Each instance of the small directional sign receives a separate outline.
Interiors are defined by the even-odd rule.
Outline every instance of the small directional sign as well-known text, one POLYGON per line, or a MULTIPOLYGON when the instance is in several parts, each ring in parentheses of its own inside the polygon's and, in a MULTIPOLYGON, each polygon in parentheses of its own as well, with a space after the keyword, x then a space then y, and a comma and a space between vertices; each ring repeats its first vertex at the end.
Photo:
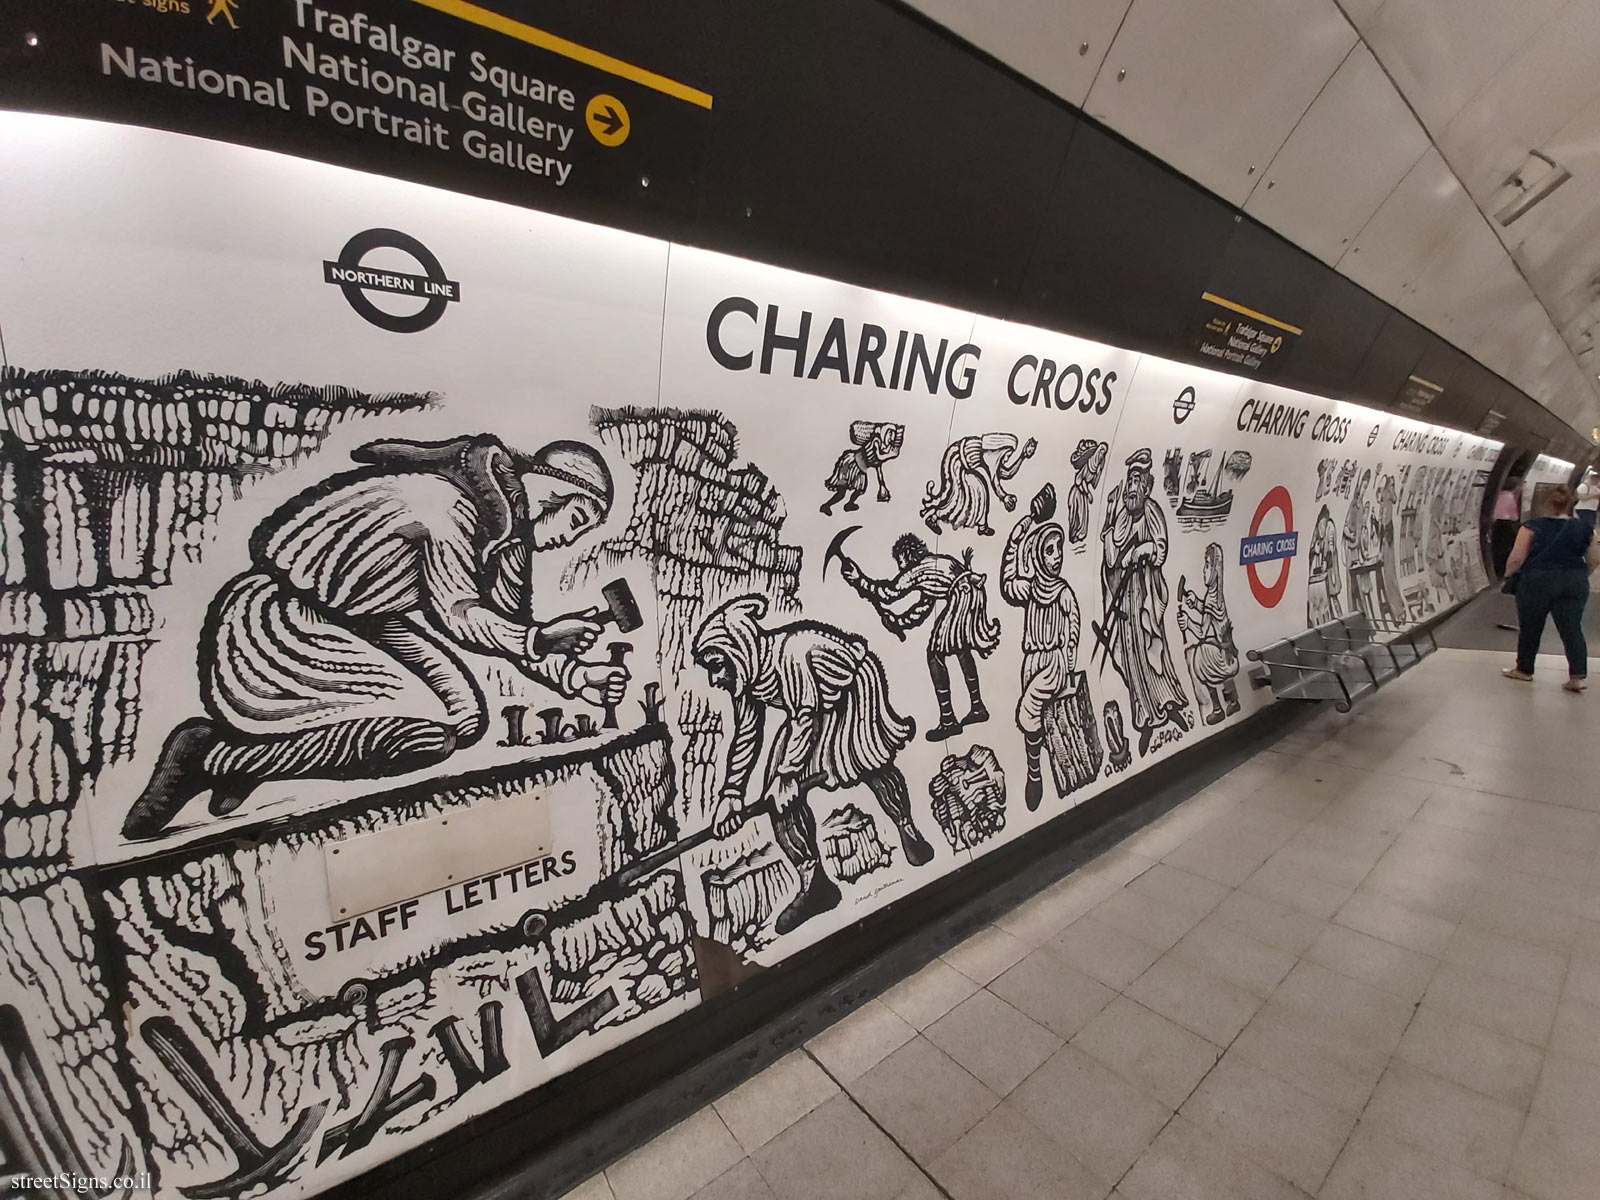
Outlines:
POLYGON ((625 142, 631 131, 631 124, 628 112, 622 102, 613 96, 602 93, 593 97, 586 106, 585 117, 588 130, 599 143, 608 147, 616 147, 625 142))

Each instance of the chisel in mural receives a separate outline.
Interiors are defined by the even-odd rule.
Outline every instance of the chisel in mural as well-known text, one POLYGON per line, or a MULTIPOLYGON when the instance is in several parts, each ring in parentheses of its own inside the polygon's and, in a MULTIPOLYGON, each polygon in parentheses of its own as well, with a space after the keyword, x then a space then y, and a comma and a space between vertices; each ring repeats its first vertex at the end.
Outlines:
POLYGON ((1313 628, 1342 615, 1340 601, 1342 590, 1339 549, 1339 530, 1325 503, 1320 508, 1313 530, 1308 556, 1309 574, 1307 600, 1307 624, 1313 628))
POLYGON ((1102 664, 1108 658, 1128 689, 1131 723, 1138 732, 1140 755, 1148 754, 1158 730, 1165 740, 1176 740, 1192 727, 1189 702, 1173 667, 1165 624, 1169 592, 1163 569, 1168 553, 1167 523, 1159 503, 1152 495, 1154 478, 1151 452, 1146 447, 1127 458, 1125 483, 1113 487, 1107 499, 1102 535, 1102 621, 1091 623, 1102 664))
POLYGON ((1006 602, 1024 610, 1020 698, 1015 717, 1024 738, 1027 772, 1023 798, 1029 811, 1037 810, 1042 798, 1041 753, 1048 747, 1054 785, 1060 798, 1098 777, 1102 756, 1086 674, 1075 667, 1080 621, 1075 593, 1062 575, 1066 532, 1054 519, 1056 498, 1053 485, 1045 484, 1031 501, 1029 513, 1017 523, 1007 540, 1002 560, 1001 589, 1006 602))
POLYGON ((825 515, 832 515, 834 506, 842 501, 845 512, 855 512, 868 486, 869 470, 876 474, 877 488, 875 498, 877 502, 886 503, 892 499, 884 474, 884 464, 898 457, 904 440, 904 424, 861 420, 850 423, 849 434, 852 446, 841 453, 824 485, 831 493, 819 510, 825 515))
POLYGON ((1208 725, 1217 724, 1241 710, 1235 679, 1241 666, 1223 591, 1224 553, 1221 544, 1213 542, 1206 546, 1203 559, 1203 592, 1197 592, 1189 588, 1184 577, 1179 577, 1177 621, 1185 642, 1185 654, 1197 700, 1205 705, 1203 720, 1208 725))
POLYGON ((531 554, 570 544, 603 522, 612 503, 612 477, 599 453, 580 442, 556 442, 528 455, 482 434, 441 443, 373 442, 352 455, 363 466, 310 487, 264 520, 251 537, 252 569, 234 578, 214 597, 202 632, 198 658, 205 716, 183 720, 168 736, 150 780, 123 822, 124 836, 142 840, 162 833, 188 801, 207 791, 213 816, 232 813, 264 781, 301 778, 346 779, 396 776, 437 764, 484 736, 489 718, 483 693, 458 654, 464 649, 501 658, 558 695, 610 709, 621 701, 628 677, 626 667, 582 661, 605 627, 597 612, 533 621, 528 583, 531 554))
POLYGON ((906 533, 896 540, 891 551, 898 571, 892 579, 877 579, 867 575, 842 549, 847 538, 861 527, 852 525, 834 536, 823 562, 824 575, 830 562, 837 560, 842 578, 875 609, 885 628, 904 641, 907 630, 928 624, 927 662, 940 719, 925 735, 928 741, 944 741, 966 726, 987 721, 990 716, 982 700, 977 658, 987 658, 999 643, 1000 623, 989 616, 985 575, 972 569, 972 549, 968 548, 961 558, 934 552, 915 534, 906 533), (953 658, 960 667, 968 695, 968 713, 958 720, 954 712, 949 662, 953 658))
POLYGON ((1074 473, 1068 492, 1066 504, 1066 526, 1067 540, 1074 555, 1086 552, 1090 525, 1090 513, 1093 497, 1101 482, 1109 451, 1108 443, 1085 437, 1079 441, 1070 458, 1074 473))
POLYGON ((950 443, 941 458, 939 478, 928 483, 920 512, 927 527, 937 535, 947 527, 953 530, 972 528, 985 537, 994 534, 990 521, 991 497, 998 498, 1007 512, 1014 511, 1017 500, 1003 485, 1016 476, 1025 462, 1037 451, 1037 440, 1030 438, 1020 445, 1015 434, 1000 432, 966 436, 950 443))
POLYGON ((768 629, 762 626, 769 602, 762 596, 742 596, 722 604, 699 627, 692 648, 693 659, 706 671, 712 685, 729 693, 733 706, 733 727, 728 743, 723 780, 711 828, 717 838, 728 838, 757 813, 769 814, 780 849, 799 877, 799 892, 777 916, 773 929, 780 935, 837 906, 842 896, 837 885, 823 870, 809 791, 866 786, 898 831, 908 862, 917 867, 932 859, 933 850, 913 822, 906 781, 894 761, 913 736, 914 724, 894 711, 882 665, 862 638, 821 622, 802 620, 768 629), (751 796, 751 785, 762 750, 769 707, 779 714, 758 799, 751 796))

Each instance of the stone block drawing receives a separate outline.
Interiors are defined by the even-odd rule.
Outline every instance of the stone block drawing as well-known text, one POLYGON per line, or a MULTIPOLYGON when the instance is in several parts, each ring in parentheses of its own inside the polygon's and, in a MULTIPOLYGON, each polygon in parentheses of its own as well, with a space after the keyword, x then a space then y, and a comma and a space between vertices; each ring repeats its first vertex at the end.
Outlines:
POLYGON ((835 559, 846 583, 875 609, 884 627, 903 641, 908 630, 928 624, 927 662, 938 710, 938 722, 924 734, 929 741, 944 741, 965 727, 987 721, 989 715, 983 701, 977 659, 988 657, 999 643, 1000 624, 988 614, 987 577, 973 568, 970 547, 959 557, 931 551, 921 537, 909 532, 896 539, 891 550, 897 574, 883 579, 871 577, 844 550, 845 541, 860 528, 852 525, 834 537, 824 557, 823 573, 835 559), (952 659, 959 665, 967 692, 968 712, 958 720, 954 710, 949 665, 952 659))
POLYGON ((973 850, 1005 828, 1007 795, 1004 772, 995 753, 987 746, 977 745, 964 755, 947 755, 928 785, 933 816, 953 851, 973 850))
POLYGON ((1004 487, 1039 448, 1034 437, 1019 445, 1016 435, 1002 431, 963 437, 950 443, 942 455, 938 477, 928 484, 920 512, 926 526, 937 535, 946 530, 975 529, 980 536, 991 536, 995 532, 990 523, 990 501, 997 498, 1008 513, 1015 508, 1017 498, 1004 487))
POLYGON ((886 504, 893 498, 884 476, 884 464, 898 457, 903 445, 906 426, 897 423, 860 420, 852 422, 849 428, 850 447, 839 455, 824 485, 831 493, 819 510, 825 515, 832 515, 835 505, 842 503, 845 512, 856 511, 869 483, 869 472, 875 475, 877 485, 875 501, 886 504))
POLYGON ((873 818, 853 802, 831 814, 823 821, 821 829, 821 846, 823 856, 835 877, 849 883, 889 866, 893 859, 893 849, 883 842, 873 818))

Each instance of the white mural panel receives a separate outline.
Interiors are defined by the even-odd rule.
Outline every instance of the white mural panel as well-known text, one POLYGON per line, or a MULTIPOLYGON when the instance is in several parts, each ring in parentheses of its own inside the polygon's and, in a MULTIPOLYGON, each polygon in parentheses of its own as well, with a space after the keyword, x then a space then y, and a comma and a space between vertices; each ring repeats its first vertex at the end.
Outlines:
POLYGON ((1436 615, 1485 584, 1475 542, 1481 490, 1498 443, 1154 357, 698 250, 288 158, 156 132, 12 114, 0 116, 0 320, 5 330, 0 457, 0 787, 0 1085, 16 1170, 147 1171, 158 1196, 310 1195, 351 1178, 686 1012, 746 965, 772 966, 1269 703, 1240 667, 1247 651, 1353 609, 1401 627, 1436 615))

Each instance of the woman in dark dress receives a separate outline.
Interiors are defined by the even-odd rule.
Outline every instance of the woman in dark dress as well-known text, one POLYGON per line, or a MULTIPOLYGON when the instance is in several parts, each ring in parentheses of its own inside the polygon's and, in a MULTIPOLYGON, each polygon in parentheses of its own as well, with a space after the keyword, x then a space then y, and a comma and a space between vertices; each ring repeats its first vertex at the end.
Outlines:
POLYGON ((1541 500, 1541 515, 1523 525, 1507 563, 1507 577, 1516 577, 1515 589, 1519 620, 1519 634, 1516 666, 1502 671, 1507 678, 1531 682, 1547 615, 1553 619, 1565 649, 1570 670, 1565 689, 1577 693, 1586 689, 1587 649, 1582 623, 1590 588, 1589 576, 1600 563, 1600 550, 1588 525, 1570 515, 1574 492, 1564 484, 1550 488, 1541 500))

